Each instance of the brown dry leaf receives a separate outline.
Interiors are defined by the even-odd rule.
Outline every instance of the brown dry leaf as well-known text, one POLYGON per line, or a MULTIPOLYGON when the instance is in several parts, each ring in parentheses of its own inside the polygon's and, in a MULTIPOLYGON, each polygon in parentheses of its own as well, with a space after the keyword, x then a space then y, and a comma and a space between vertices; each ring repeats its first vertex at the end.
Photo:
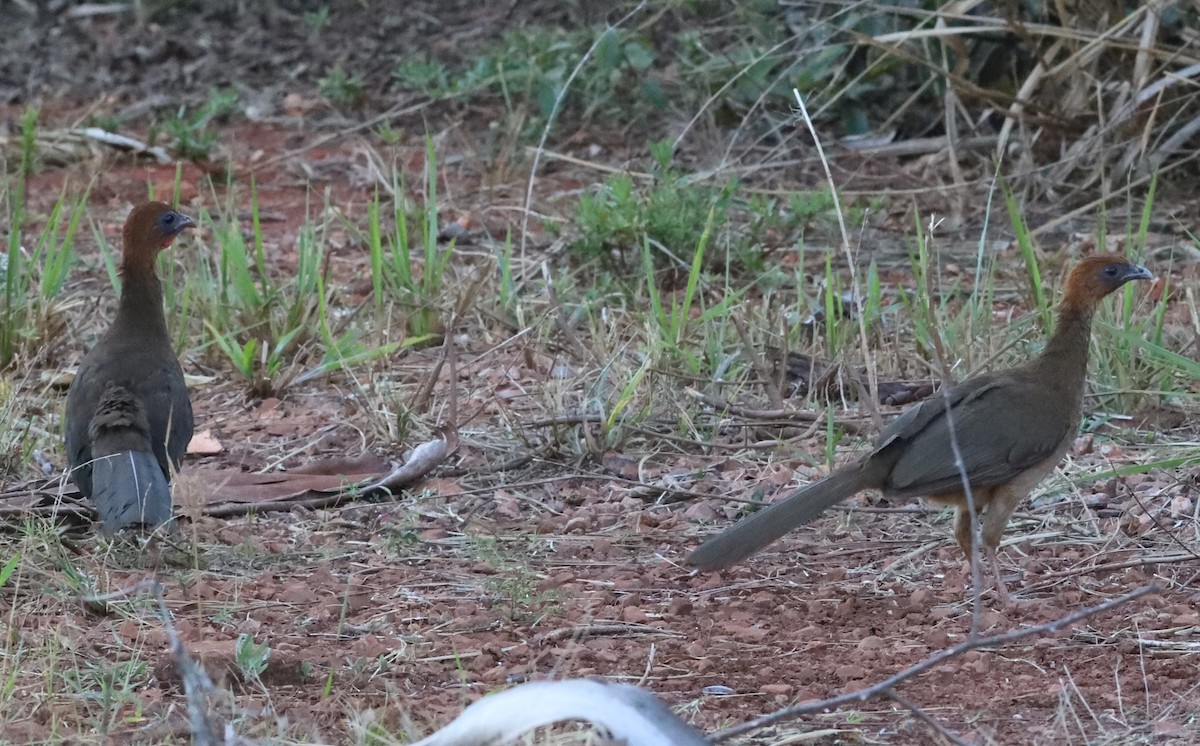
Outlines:
POLYGON ((200 455, 211 455, 218 454, 224 451, 223 446, 212 433, 211 429, 206 429, 198 433, 194 434, 187 447, 186 453, 200 455))
MULTIPOLYGON (((252 510, 285 510, 302 503, 310 507, 343 502, 381 491, 398 490, 425 476, 453 452, 456 442, 451 435, 415 447, 404 464, 393 466, 370 454, 354 459, 347 458, 316 460, 290 471, 261 474, 247 473, 235 468, 212 469, 188 468, 176 478, 176 500, 180 506, 212 516, 240 515, 252 510)), ((52 480, 38 480, 0 492, 0 515, 23 515, 29 513, 88 514, 92 509, 82 499, 75 486, 57 478, 52 480)))
POLYGON ((307 98, 296 92, 290 92, 284 97, 282 106, 284 113, 290 116, 302 116, 311 112, 322 103, 317 99, 307 98))
POLYGON ((503 517, 513 519, 518 519, 522 517, 519 501, 508 491, 501 489, 497 489, 492 497, 495 504, 495 510, 497 514, 503 517))

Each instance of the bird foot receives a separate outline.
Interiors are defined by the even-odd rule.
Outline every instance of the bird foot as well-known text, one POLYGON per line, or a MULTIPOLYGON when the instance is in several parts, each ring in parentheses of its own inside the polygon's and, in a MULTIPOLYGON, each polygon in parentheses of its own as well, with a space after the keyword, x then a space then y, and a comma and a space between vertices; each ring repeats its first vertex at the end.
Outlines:
POLYGON ((1007 590, 1006 584, 998 574, 995 578, 994 588, 999 605, 1003 607, 1010 605, 1012 599, 1007 590))

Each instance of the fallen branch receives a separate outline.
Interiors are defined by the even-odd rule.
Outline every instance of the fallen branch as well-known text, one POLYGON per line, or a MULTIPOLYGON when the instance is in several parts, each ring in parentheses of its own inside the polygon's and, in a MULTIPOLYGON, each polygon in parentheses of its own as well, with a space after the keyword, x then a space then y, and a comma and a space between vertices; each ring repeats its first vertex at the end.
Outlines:
POLYGON ((962 642, 925 659, 869 687, 823 700, 804 703, 783 709, 713 735, 711 741, 715 743, 783 721, 840 707, 847 704, 860 703, 873 698, 895 698, 893 689, 900 684, 969 651, 999 647, 1031 637, 1051 633, 1159 590, 1154 583, 1099 604, 1085 608, 1049 622, 996 635, 983 637, 969 637, 962 642))
POLYGON ((88 127, 78 131, 83 137, 113 148, 136 155, 149 157, 159 163, 164 165, 172 163, 174 159, 161 147, 151 146, 146 143, 131 137, 112 132, 96 127, 88 127))
POLYGON ((202 512, 205 516, 226 517, 257 513, 288 511, 301 507, 316 510, 332 507, 379 493, 392 494, 424 478, 446 459, 457 447, 457 439, 452 432, 434 440, 423 443, 414 448, 406 461, 396 466, 385 476, 368 482, 355 484, 326 493, 322 493, 310 490, 310 497, 290 497, 285 500, 239 503, 229 503, 206 506, 202 512))
POLYGON ((132 586, 108 593, 84 596, 83 602, 105 604, 110 601, 123 600, 145 593, 151 593, 157 601, 159 614, 168 638, 170 652, 183 682, 192 742, 196 746, 217 746, 221 744, 233 744, 241 741, 231 729, 226 728, 226 739, 218 739, 216 729, 209 716, 208 697, 215 692, 215 687, 204 669, 192 660, 180 640, 164 598, 161 584, 154 578, 147 578, 132 586))
POLYGON ((444 431, 441 438, 421 444, 413 449, 406 461, 394 469, 382 479, 374 483, 366 485, 362 489, 367 492, 382 491, 391 492, 409 485, 422 478, 443 462, 458 447, 457 434, 453 431, 444 431))
POLYGON ((579 641, 587 638, 605 635, 623 636, 628 635, 657 634, 678 637, 683 634, 643 624, 631 623, 602 623, 585 624, 572 627, 559 628, 546 633, 537 640, 543 644, 551 644, 568 639, 579 641))
MULTIPOLYGON (((763 410, 742 407, 711 394, 707 394, 691 387, 687 387, 684 392, 711 407, 750 419, 763 420, 786 420, 809 423, 826 420, 824 414, 791 409, 791 408, 763 410)), ((862 434, 867 429, 864 425, 864 418, 841 418, 835 417, 833 421, 835 425, 852 434, 862 434)))
MULTIPOLYGON (((45 163, 55 166, 65 166, 103 156, 108 150, 115 150, 151 159, 160 164, 169 164, 175 161, 162 147, 152 146, 140 140, 96 127, 88 127, 76 129, 38 131, 33 144, 40 159, 45 163)), ((0 136, 0 150, 16 150, 23 147, 21 134, 12 136, 0 136)))

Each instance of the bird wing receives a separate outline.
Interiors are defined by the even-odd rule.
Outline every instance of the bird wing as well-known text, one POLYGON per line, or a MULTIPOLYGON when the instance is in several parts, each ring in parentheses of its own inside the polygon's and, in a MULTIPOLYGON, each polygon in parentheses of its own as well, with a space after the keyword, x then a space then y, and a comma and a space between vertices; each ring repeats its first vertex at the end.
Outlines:
POLYGON ((69 392, 66 412, 65 437, 68 458, 73 469, 73 479, 85 496, 92 496, 92 444, 89 428, 105 388, 114 383, 132 393, 145 413, 150 444, 156 459, 164 474, 168 475, 179 467, 193 432, 193 414, 182 371, 173 353, 147 357, 146 349, 117 347, 96 358, 89 356, 81 365, 69 392), (124 361, 126 369, 151 371, 141 376, 130 376, 114 361, 124 361))
POLYGON ((160 362, 161 367, 139 384, 137 392, 145 407, 150 426, 150 432, 158 435, 152 444, 163 473, 169 474, 172 468, 178 469, 193 433, 193 412, 181 368, 173 356, 160 362))
POLYGON ((978 488, 1005 484, 1053 455, 1064 443, 1077 423, 1071 414, 1073 402, 1062 401, 1061 395, 1052 394, 1037 382, 1020 377, 1003 376, 969 381, 948 391, 946 395, 932 397, 895 422, 884 435, 872 457, 892 463, 883 487, 886 493, 901 496, 929 495, 961 488, 961 474, 955 462, 952 431, 970 484, 978 488), (948 418, 946 396, 950 401, 948 418))
POLYGON ((91 497, 91 445, 89 435, 89 427, 100 392, 95 389, 91 366, 85 360, 79 367, 69 389, 64 421, 64 430, 66 453, 72 472, 71 476, 83 495, 91 497))

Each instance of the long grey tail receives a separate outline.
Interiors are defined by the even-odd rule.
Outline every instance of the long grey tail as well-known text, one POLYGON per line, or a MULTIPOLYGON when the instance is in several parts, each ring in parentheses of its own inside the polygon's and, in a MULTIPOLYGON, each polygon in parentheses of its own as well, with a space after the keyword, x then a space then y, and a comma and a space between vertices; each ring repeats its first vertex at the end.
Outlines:
POLYGON ((687 559, 688 563, 706 571, 717 570, 739 562, 767 546, 794 528, 814 520, 829 508, 865 488, 859 467, 852 467, 834 472, 825 478, 743 519, 722 533, 708 540, 694 551, 687 559))
POLYGON ((150 451, 127 450, 95 457, 92 466, 92 501, 99 513, 102 533, 109 536, 122 528, 140 524, 154 528, 170 521, 172 514, 172 501, 168 482, 154 454, 150 451))
POLYGON ((91 443, 91 498, 100 516, 102 533, 110 536, 121 528, 139 524, 156 528, 172 518, 172 501, 166 472, 154 454, 148 419, 144 408, 136 396, 126 388, 111 381, 102 394, 88 428, 88 436, 91 443))

